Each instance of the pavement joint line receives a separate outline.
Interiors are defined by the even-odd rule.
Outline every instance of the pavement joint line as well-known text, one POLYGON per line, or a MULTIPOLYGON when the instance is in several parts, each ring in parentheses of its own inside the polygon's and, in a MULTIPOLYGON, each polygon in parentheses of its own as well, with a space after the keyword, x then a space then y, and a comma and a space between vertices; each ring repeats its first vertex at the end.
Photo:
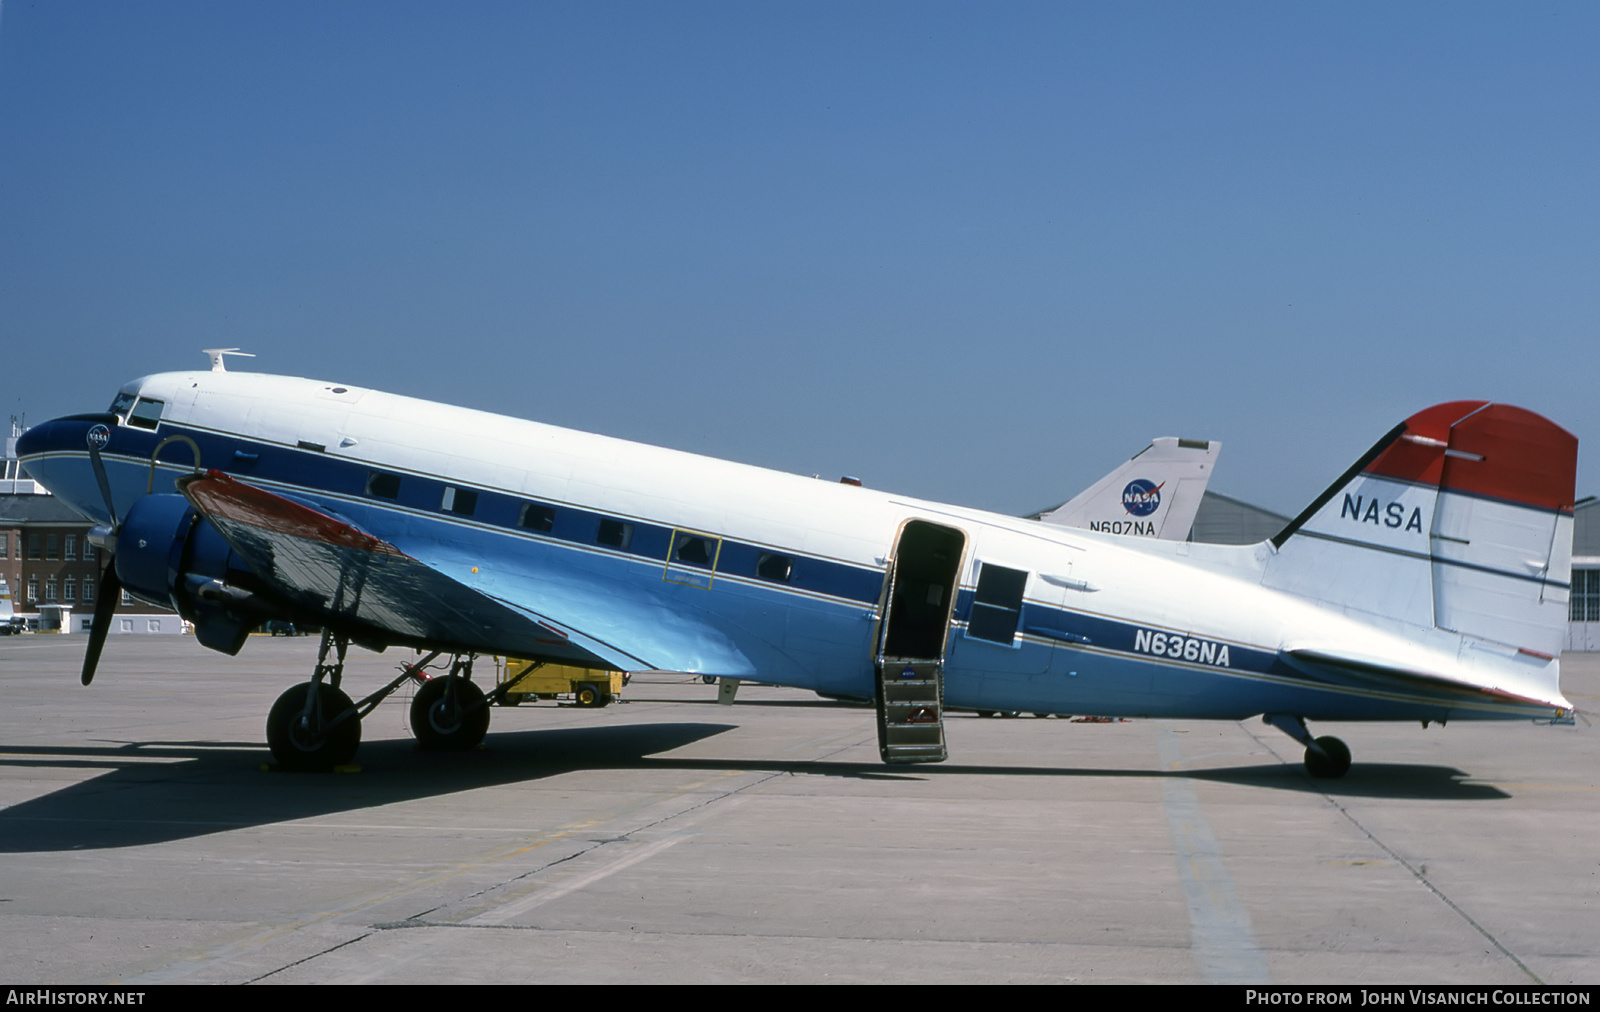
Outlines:
MULTIPOLYGON (((635 835, 657 827, 785 774, 773 772, 763 775, 751 783, 720 793, 604 840, 592 841, 590 845, 517 875, 420 912, 412 917, 420 918, 448 906, 455 906, 542 874, 547 871, 592 853, 602 848, 620 843, 630 843, 635 835)), ((668 798, 681 796, 686 791, 711 783, 712 778, 682 788, 673 795, 657 795, 652 797, 651 804, 668 798)), ((739 771, 724 771, 719 778, 747 775, 739 771)), ((635 802, 621 808, 622 812, 640 807, 644 802, 635 802)), ((528 846, 517 853, 534 849, 528 846)), ((590 820, 587 824, 591 825, 597 820, 590 820)))
MULTIPOLYGON (((285 925, 251 941, 243 941, 229 948, 238 951, 250 951, 310 927, 326 923, 354 911, 392 900, 405 893, 436 885, 478 867, 508 858, 569 836, 600 821, 596 818, 557 827, 555 832, 546 831, 544 838, 510 851, 494 853, 497 848, 487 848, 491 853, 455 863, 446 869, 406 883, 400 890, 385 890, 376 896, 368 895, 355 902, 322 910, 316 916, 300 918, 296 923, 285 925)), ((780 775, 770 772, 753 783, 732 791, 728 791, 634 829, 630 833, 639 832, 780 775)), ((590 846, 507 881, 516 881, 595 850, 606 844, 596 843, 590 846)), ((315 957, 314 955, 287 964, 253 979, 259 979, 315 957)), ((503 882, 452 901, 458 903, 508 883, 503 882)), ((426 909, 413 916, 423 916, 441 908, 443 904, 426 909)), ((635 809, 646 802, 636 802, 621 807, 620 811, 635 809)), ((652 803, 676 795, 658 795, 650 799, 652 803)), ((205 961, 209 963, 228 956, 220 953, 205 961)), ((720 777, 740 775, 737 771, 725 771, 720 777)), ((330 952, 347 945, 348 941, 326 950, 330 952)), ((709 779, 679 790, 692 789, 709 779)), ((613 839, 627 839, 628 833, 613 839)))
POLYGON ((283 965, 258 976, 243 980, 241 984, 253 984, 298 965, 306 963, 358 942, 370 936, 373 932, 369 931, 358 936, 339 943, 321 951, 283 965))
MULTIPOLYGON (((599 842, 513 878, 453 900, 450 904, 440 904, 420 912, 412 918, 424 917, 446 905, 454 905, 580 857, 612 842, 628 839, 632 834, 647 830, 778 777, 781 773, 766 773, 751 783, 719 794, 640 826, 604 842, 599 842)), ((402 893, 433 885, 464 873, 471 868, 505 859, 566 837, 596 823, 599 819, 589 819, 581 823, 558 827, 559 831, 533 843, 505 852, 468 862, 458 862, 448 870, 407 884, 402 893)), ((326 910, 316 917, 302 919, 297 924, 289 925, 252 945, 246 944, 244 949, 256 948, 305 928, 330 921, 346 913, 393 899, 394 895, 380 895, 352 905, 326 910)), ((682 794, 683 791, 696 789, 717 779, 745 774, 738 771, 725 771, 717 776, 687 785, 673 794, 656 795, 647 801, 631 803, 620 807, 618 814, 682 794)), ((313 955, 278 968, 255 979, 260 978, 317 957, 313 955)), ((331 952, 350 943, 346 942, 325 951, 331 952)))
MULTIPOLYGON (((1190 923, 1191 936, 1189 950, 1195 963, 1210 984, 1272 984, 1271 969, 1256 940, 1248 909, 1236 890, 1191 779, 1168 776, 1161 783, 1162 803, 1175 853, 1177 869, 1190 923)), ((1182 772, 1185 760, 1177 733, 1165 720, 1156 726, 1158 751, 1166 770, 1182 772)))
MULTIPOLYGON (((487 923, 464 921, 425 921, 404 920, 370 925, 368 934, 330 948, 328 952, 380 932, 432 929, 539 932, 607 937, 671 937, 720 938, 743 941, 758 938, 764 940, 782 939, 858 943, 923 944, 975 946, 1062 948, 1124 948, 1125 942, 1118 940, 1105 941, 1084 939, 1064 940, 1001 938, 941 937, 922 934, 869 935, 819 934, 788 932, 759 933, 678 929, 667 930, 632 927, 627 931, 586 927, 548 927, 543 925, 487 923)), ((1174 950, 1187 950, 1188 944, 1167 945, 1174 950)), ((315 958, 311 956, 283 968, 315 958)))
MULTIPOLYGON (((1317 781, 1307 774, 1303 774, 1325 801, 1375 845, 1407 871, 1418 882, 1510 961, 1535 984, 1545 986, 1545 982, 1515 954, 1423 874, 1418 868, 1383 841, 1370 830, 1337 799, 1317 785, 1317 781)), ((1261 737, 1241 720, 1238 725, 1269 752, 1286 765, 1302 765, 1284 758, 1273 746, 1273 742, 1261 737)))
MULTIPOLYGON (((406 920, 418 920, 447 906, 454 906, 539 875, 610 845, 633 842, 632 837, 759 786, 779 777, 793 775, 787 771, 766 773, 749 783, 715 795, 605 840, 594 841, 591 845, 505 880, 419 912, 406 920)), ((706 786, 719 779, 748 775, 749 771, 725 770, 715 776, 684 785, 673 792, 654 795, 650 798, 621 806, 612 813, 618 815, 682 795, 706 786)), ((500 860, 526 852, 573 832, 582 827, 574 827, 559 835, 505 854, 494 860, 500 860)), ((833 756, 864 744, 868 739, 860 739, 813 758, 810 762, 822 762, 833 756)), ((793 746, 787 751, 813 744, 814 740, 793 746)), ((384 922, 392 927, 406 922, 384 922)), ((583 825, 592 825, 598 820, 590 820, 583 825)), ((471 923, 470 919, 458 923, 471 923)), ((613 870, 622 870, 622 865, 613 870)))

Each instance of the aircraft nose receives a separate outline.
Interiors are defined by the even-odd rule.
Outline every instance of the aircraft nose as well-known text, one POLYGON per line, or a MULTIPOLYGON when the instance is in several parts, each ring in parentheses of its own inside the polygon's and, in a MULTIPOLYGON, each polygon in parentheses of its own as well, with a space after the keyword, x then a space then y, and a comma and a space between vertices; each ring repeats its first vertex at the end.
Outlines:
POLYGON ((19 458, 25 461, 52 453, 87 450, 89 435, 96 425, 106 426, 108 430, 118 422, 115 416, 107 413, 67 415, 30 427, 17 440, 16 451, 19 458))
POLYGON ((85 515, 98 519, 105 519, 97 484, 86 459, 92 440, 98 449, 106 446, 116 428, 116 416, 109 414, 83 414, 61 417, 31 427, 18 438, 15 451, 30 476, 85 515))

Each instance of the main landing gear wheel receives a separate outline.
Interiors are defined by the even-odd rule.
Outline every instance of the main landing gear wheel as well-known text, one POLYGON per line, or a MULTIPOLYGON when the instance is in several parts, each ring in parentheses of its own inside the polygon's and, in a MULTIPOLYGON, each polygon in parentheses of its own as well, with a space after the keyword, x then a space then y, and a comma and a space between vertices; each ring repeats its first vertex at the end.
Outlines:
POLYGON ((603 706, 609 701, 596 686, 590 683, 581 683, 576 687, 575 696, 576 705, 580 707, 596 707, 603 706))
POLYGON ((289 689, 278 698, 270 710, 267 723, 268 744, 280 767, 290 770, 327 770, 351 762, 359 746, 361 734, 359 718, 353 713, 335 725, 328 727, 336 717, 352 709, 353 703, 343 692, 326 683, 306 682, 289 689), (317 693, 308 713, 307 702, 313 684, 317 693))
POLYGON ((1307 771, 1313 778, 1336 779, 1345 775, 1351 764, 1351 753, 1346 744, 1339 738, 1332 736, 1323 736, 1315 739, 1314 746, 1306 748, 1304 760, 1307 771))
POLYGON ((422 748, 446 751, 465 751, 475 748, 484 738, 490 722, 490 712, 483 693, 475 684, 460 677, 452 675, 432 679, 423 685, 411 702, 409 725, 422 748))

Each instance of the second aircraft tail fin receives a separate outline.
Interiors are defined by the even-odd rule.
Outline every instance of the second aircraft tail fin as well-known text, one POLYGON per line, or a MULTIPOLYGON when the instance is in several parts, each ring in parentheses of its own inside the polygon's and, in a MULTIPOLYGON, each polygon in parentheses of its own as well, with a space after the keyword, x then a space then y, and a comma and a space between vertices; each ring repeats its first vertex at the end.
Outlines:
POLYGON ((1144 450, 1066 503, 1036 518, 1048 524, 1112 533, 1172 540, 1187 539, 1222 446, 1220 442, 1161 437, 1153 440, 1144 450))

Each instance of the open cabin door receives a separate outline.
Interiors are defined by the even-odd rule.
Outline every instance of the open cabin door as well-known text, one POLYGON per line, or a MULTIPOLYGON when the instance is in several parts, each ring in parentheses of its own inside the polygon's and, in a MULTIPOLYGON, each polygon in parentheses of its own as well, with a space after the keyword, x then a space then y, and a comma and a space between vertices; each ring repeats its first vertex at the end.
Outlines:
POLYGON ((909 520, 903 525, 890 561, 876 662, 877 673, 876 702, 880 755, 886 763, 940 762, 947 756, 942 723, 942 672, 967 536, 957 529, 921 520, 909 520))

